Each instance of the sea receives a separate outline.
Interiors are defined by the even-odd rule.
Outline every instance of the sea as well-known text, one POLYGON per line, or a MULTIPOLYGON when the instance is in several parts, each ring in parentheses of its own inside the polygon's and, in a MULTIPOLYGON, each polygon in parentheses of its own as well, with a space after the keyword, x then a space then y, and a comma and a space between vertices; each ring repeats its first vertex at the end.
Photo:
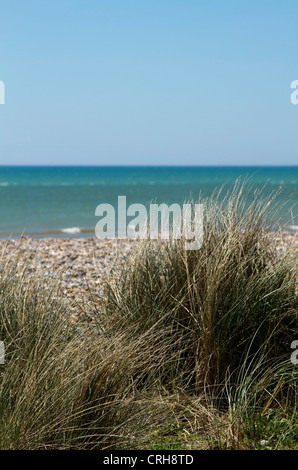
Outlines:
POLYGON ((40 238, 49 237, 86 237, 95 236, 94 229, 99 218, 95 214, 96 207, 100 204, 111 204, 117 212, 118 196, 126 196, 128 205, 135 203, 142 204, 149 208, 150 203, 182 204, 190 199, 194 201, 206 197, 223 188, 222 194, 231 189, 236 182, 246 181, 247 185, 257 189, 262 187, 265 196, 283 187, 277 201, 281 209, 278 224, 282 223, 285 230, 298 231, 297 211, 298 193, 298 166, 290 167, 207 167, 196 167, 113 166, 0 166, 0 238, 5 239, 27 236, 40 238))

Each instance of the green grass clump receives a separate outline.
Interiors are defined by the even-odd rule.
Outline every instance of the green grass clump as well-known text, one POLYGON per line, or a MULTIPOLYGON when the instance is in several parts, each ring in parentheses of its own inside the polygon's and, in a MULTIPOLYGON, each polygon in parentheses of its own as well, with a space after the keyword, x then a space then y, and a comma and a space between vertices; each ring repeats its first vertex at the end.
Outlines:
POLYGON ((235 384, 239 381, 245 364, 246 375, 260 361, 268 368, 268 361, 281 361, 289 357, 290 344, 297 333, 297 316, 298 304, 296 288, 297 260, 288 256, 280 258, 274 248, 271 234, 266 230, 265 217, 272 200, 259 200, 259 193, 249 205, 241 187, 236 189, 221 202, 212 200, 205 201, 204 243, 200 250, 185 250, 183 240, 173 240, 163 244, 147 241, 132 258, 129 264, 116 281, 110 283, 107 289, 106 311, 112 327, 123 330, 130 327, 132 337, 155 331, 163 332, 161 341, 157 336, 156 351, 163 349, 163 363, 159 365, 160 378, 164 384, 173 383, 191 392, 198 392, 207 387, 212 388, 224 385, 227 377, 235 384))
POLYGON ((133 384, 126 369, 127 355, 125 348, 118 349, 119 337, 112 342, 103 335, 99 334, 96 328, 83 325, 76 326, 70 323, 67 310, 61 301, 62 293, 58 291, 45 291, 36 281, 27 279, 25 272, 21 273, 13 266, 5 266, 0 273, 0 337, 5 346, 5 364, 0 366, 0 449, 98 449, 131 444, 133 438, 134 421, 138 422, 139 429, 146 425, 146 419, 152 419, 153 413, 147 410, 149 404, 144 400, 140 400, 136 393, 132 393, 133 384))
MULTIPOLYGON (((207 200, 199 202, 204 203, 204 240, 201 250, 186 251, 183 240, 171 240, 164 243, 149 240, 143 243, 133 255, 120 276, 111 280, 106 288, 106 305, 107 331, 123 331, 134 345, 138 339, 148 360, 148 367, 134 371, 141 384, 146 380, 153 380, 170 393, 181 393, 196 396, 207 396, 219 410, 228 411, 232 438, 229 445, 233 448, 238 447, 244 439, 244 430, 250 420, 271 409, 287 410, 291 420, 297 404, 297 369, 290 361, 291 343, 298 335, 297 256, 290 252, 282 256, 278 253, 271 230, 272 216, 276 211, 275 200, 277 193, 264 199, 261 192, 251 194, 245 186, 238 185, 221 200, 218 194, 207 200)), ((290 434, 297 437, 296 431, 292 426, 290 434)))

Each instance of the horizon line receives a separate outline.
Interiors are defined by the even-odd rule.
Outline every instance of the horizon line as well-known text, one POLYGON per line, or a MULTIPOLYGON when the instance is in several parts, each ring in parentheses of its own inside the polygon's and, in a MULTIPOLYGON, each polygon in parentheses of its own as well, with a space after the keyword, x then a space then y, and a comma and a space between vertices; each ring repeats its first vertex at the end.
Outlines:
POLYGON ((195 165, 196 164, 190 165, 179 164, 169 165, 166 164, 162 165, 158 165, 150 164, 146 165, 142 164, 101 164, 0 164, 0 168, 15 167, 43 167, 50 168, 59 167, 63 168, 72 167, 92 168, 96 167, 101 168, 110 168, 117 167, 128 168, 132 167, 136 168, 278 168, 285 167, 298 168, 298 164, 272 164, 270 165, 266 164, 262 165, 252 164, 226 164, 228 165, 219 164, 203 165, 205 164, 195 165))

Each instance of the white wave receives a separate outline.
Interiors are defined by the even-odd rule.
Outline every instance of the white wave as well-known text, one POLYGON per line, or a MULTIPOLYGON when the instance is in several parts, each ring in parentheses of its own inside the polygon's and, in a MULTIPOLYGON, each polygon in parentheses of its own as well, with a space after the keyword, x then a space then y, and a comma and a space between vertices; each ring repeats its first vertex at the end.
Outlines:
POLYGON ((5 187, 9 186, 9 183, 7 182, 0 182, 0 186, 5 187))
POLYGON ((78 227, 69 227, 71 228, 67 228, 61 229, 61 232, 66 233, 74 234, 82 232, 80 231, 82 230, 78 227))
POLYGON ((288 225, 287 228, 288 230, 297 231, 298 231, 298 225, 288 225))

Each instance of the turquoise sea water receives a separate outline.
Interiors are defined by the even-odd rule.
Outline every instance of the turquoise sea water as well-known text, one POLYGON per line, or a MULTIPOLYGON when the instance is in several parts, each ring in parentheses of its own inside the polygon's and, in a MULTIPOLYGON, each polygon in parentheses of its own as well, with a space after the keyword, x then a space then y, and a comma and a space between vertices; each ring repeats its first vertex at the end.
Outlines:
POLYGON ((298 167, 269 167, 265 168, 247 167, 10 167, 0 167, 0 238, 19 237, 22 233, 38 237, 79 236, 92 236, 96 223, 99 219, 95 214, 96 205, 107 202, 117 208, 117 197, 121 195, 127 196, 127 204, 140 203, 149 206, 150 202, 183 204, 191 195, 195 200, 199 193, 207 197, 218 187, 225 184, 227 188, 235 183, 238 177, 249 177, 249 182, 257 187, 266 185, 265 193, 269 193, 283 185, 283 191, 279 199, 281 206, 288 197, 292 198, 282 211, 283 220, 291 231, 297 229, 297 206, 287 213, 290 206, 294 206, 298 201, 298 167))

